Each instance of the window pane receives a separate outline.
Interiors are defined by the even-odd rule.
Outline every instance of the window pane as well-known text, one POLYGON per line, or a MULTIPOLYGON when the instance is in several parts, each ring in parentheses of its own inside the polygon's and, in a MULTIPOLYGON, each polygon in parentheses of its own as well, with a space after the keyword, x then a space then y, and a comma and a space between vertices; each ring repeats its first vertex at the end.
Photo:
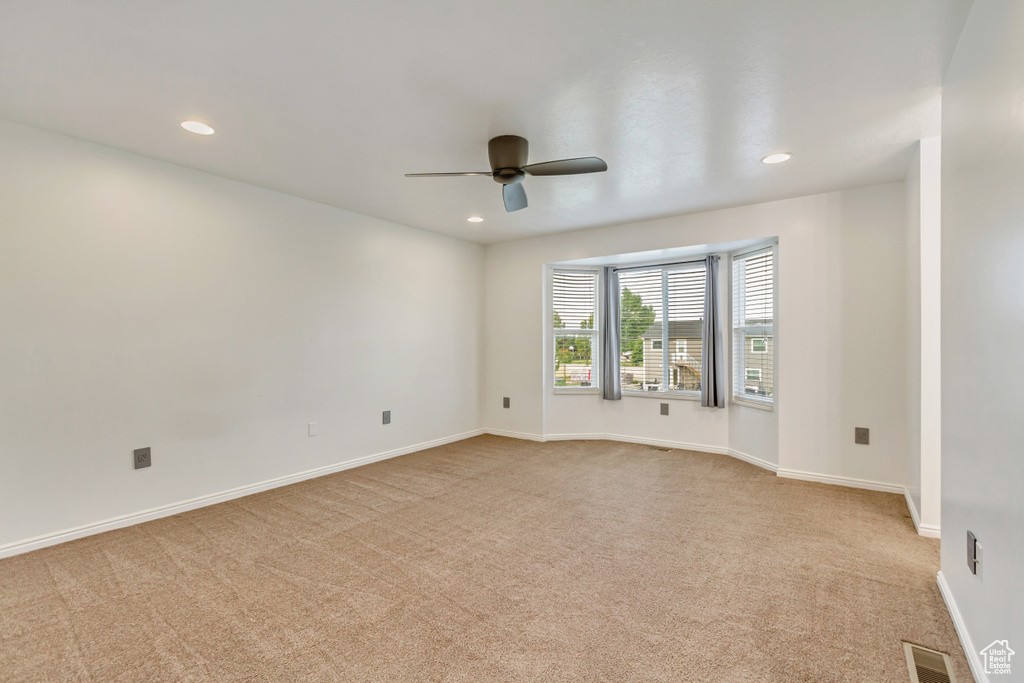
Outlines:
POLYGON ((597 273, 593 271, 555 270, 553 274, 552 297, 554 340, 554 387, 597 387, 593 354, 596 338, 596 327, 597 273))
POLYGON ((654 342, 663 340, 661 323, 663 311, 662 282, 662 269, 647 270, 620 272, 620 367, 621 387, 625 390, 658 390, 662 388, 663 374, 662 349, 654 349, 654 342))
POLYGON ((733 268, 734 382, 734 395, 768 400, 774 397, 773 360, 774 356, 773 339, 774 273, 773 252, 769 250, 734 259, 733 268))
POLYGON ((699 391, 701 387, 703 318, 706 281, 705 268, 701 268, 667 273, 669 337, 668 372, 668 390, 699 391))
POLYGON ((593 386, 592 377, 593 370, 592 361, 592 335, 555 335, 554 367, 555 387, 586 387, 593 386))
POLYGON ((743 394, 761 397, 773 397, 772 342, 772 336, 766 336, 762 333, 757 333, 756 340, 747 336, 746 351, 744 361, 744 365, 746 377, 743 394), (765 353, 754 351, 753 341, 762 341, 766 349, 765 353))

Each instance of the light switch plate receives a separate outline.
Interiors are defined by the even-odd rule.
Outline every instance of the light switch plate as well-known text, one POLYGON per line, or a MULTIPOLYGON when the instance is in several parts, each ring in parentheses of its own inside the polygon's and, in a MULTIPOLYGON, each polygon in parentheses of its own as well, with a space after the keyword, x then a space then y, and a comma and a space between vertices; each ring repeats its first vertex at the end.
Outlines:
POLYGON ((385 426, 391 423, 391 410, 387 410, 383 412, 382 418, 382 422, 385 426))
POLYGON ((308 434, 311 438, 318 435, 318 423, 314 422, 310 422, 308 425, 308 434))
POLYGON ((503 408, 510 408, 510 397, 503 397, 503 408))
POLYGON ((669 404, 667 403, 661 403, 660 406, 660 414, 663 415, 669 415, 669 404))

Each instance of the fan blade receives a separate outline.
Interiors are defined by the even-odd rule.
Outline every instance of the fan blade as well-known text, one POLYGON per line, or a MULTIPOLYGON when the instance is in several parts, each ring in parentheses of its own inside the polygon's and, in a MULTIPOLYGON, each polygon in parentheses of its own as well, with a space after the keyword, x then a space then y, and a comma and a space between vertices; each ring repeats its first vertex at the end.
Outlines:
POLYGON ((512 184, 504 185, 502 190, 504 205, 507 212, 514 212, 526 208, 528 205, 525 191, 521 183, 516 183, 512 184))
POLYGON ((607 164, 601 159, 597 157, 584 157, 582 158, 566 159, 533 164, 521 167, 527 174, 541 176, 583 174, 607 171, 607 164))
POLYGON ((528 141, 520 136, 508 135, 503 135, 491 139, 488 144, 489 160, 493 171, 504 168, 520 168, 526 163, 528 156, 528 141))
POLYGON ((417 173, 405 174, 405 177, 433 177, 456 176, 492 176, 492 172, 454 172, 450 173, 417 173))

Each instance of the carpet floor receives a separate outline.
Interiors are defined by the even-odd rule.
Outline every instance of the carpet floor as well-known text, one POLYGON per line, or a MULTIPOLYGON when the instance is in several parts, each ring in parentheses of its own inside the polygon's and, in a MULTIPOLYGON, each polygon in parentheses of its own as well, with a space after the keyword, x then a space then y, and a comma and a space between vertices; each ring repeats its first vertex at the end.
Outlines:
POLYGON ((727 456, 600 441, 541 443, 482 436, 139 525, 0 560, 0 679, 7 681, 866 681, 909 681, 900 640, 951 653, 961 683, 972 679, 936 584, 939 542, 917 536, 901 496, 783 479, 727 456))

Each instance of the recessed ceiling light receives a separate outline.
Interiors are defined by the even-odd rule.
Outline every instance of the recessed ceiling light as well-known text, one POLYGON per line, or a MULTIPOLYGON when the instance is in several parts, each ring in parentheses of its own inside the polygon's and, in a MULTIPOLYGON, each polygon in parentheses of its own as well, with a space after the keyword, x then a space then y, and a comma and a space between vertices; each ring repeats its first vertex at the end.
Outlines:
POLYGON ((188 120, 181 123, 182 128, 190 132, 200 135, 211 135, 215 132, 213 128, 206 124, 199 121, 192 120, 188 120))
POLYGON ((483 222, 483 218, 479 216, 471 216, 467 218, 467 222, 478 223, 483 222))
POLYGON ((767 156, 762 159, 762 163, 769 164, 774 164, 781 163, 790 159, 792 155, 788 153, 775 153, 767 156))

